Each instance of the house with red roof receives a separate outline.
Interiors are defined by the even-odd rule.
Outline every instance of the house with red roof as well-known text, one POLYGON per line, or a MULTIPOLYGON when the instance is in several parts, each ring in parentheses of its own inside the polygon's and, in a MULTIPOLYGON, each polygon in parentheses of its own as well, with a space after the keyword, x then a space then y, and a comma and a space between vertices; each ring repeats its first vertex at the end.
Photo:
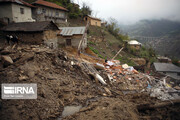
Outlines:
POLYGON ((0 20, 6 23, 17 22, 30 22, 35 21, 32 18, 32 12, 31 10, 34 6, 30 4, 25 2, 22 0, 0 0, 0 20))
POLYGON ((56 23, 68 22, 67 21, 67 14, 68 10, 65 8, 54 3, 49 2, 42 0, 38 0, 35 2, 31 4, 35 6, 37 6, 32 10, 33 18, 34 19, 37 21, 52 21, 56 23))

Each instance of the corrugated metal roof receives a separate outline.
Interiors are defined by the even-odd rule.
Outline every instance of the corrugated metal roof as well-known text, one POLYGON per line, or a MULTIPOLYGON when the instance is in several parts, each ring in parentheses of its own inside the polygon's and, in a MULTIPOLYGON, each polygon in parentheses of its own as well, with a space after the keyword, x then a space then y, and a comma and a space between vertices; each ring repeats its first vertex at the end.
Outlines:
POLYGON ((60 27, 59 29, 61 30, 59 34, 63 36, 69 36, 77 35, 81 34, 79 35, 84 34, 85 30, 85 26, 81 27, 60 27))
POLYGON ((156 71, 161 72, 180 72, 180 67, 177 66, 173 64, 169 63, 154 63, 154 68, 155 66, 156 71))

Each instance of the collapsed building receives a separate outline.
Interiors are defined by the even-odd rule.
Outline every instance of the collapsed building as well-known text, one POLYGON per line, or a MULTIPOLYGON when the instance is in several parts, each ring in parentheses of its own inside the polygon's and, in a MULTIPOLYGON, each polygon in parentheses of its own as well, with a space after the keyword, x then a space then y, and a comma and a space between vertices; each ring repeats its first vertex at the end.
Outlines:
POLYGON ((57 48, 57 33, 59 30, 57 26, 51 21, 42 21, 40 22, 26 22, 16 23, 12 23, 6 26, 2 29, 5 35, 14 35, 18 37, 20 42, 24 43, 35 44, 44 44, 52 48, 57 48))

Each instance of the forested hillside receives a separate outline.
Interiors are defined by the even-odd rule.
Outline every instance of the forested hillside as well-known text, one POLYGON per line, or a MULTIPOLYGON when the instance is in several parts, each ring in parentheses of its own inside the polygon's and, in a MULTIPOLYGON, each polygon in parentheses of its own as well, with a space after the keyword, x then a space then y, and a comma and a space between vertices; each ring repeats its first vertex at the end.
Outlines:
POLYGON ((136 24, 124 26, 119 26, 122 27, 125 32, 126 32, 131 36, 143 36, 158 37, 163 36, 169 34, 173 34, 171 33, 175 34, 180 32, 180 22, 176 22, 168 20, 163 19, 161 20, 142 20, 136 23, 136 24))

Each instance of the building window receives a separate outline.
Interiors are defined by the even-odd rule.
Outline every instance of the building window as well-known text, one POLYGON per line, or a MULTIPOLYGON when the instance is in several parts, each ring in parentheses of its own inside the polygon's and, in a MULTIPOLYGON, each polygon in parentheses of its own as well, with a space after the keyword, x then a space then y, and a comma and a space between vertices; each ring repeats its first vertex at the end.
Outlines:
POLYGON ((56 16, 59 16, 59 12, 57 10, 56 12, 56 16))
POLYGON ((97 23, 96 21, 96 25, 97 27, 97 23))
POLYGON ((20 8, 20 13, 23 14, 24 14, 24 8, 20 8))
POLYGON ((43 8, 42 11, 42 13, 46 13, 46 9, 43 8))

